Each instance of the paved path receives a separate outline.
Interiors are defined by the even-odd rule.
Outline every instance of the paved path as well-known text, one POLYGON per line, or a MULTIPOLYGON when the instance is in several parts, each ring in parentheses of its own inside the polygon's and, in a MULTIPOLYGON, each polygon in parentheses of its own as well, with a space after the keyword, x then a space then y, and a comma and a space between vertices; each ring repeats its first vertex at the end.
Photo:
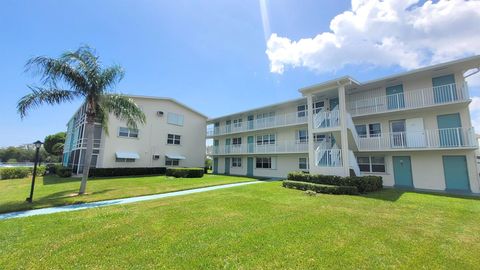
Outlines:
POLYGON ((25 217, 38 215, 42 215, 63 212, 75 211, 85 209, 116 205, 145 201, 178 196, 203 192, 234 187, 253 184, 262 183, 262 181, 254 181, 252 182, 246 182, 229 184, 207 187, 193 189, 187 190, 170 192, 166 193, 142 196, 133 197, 120 199, 116 199, 94 202, 62 206, 30 210, 6 213, 4 214, 0 214, 0 220, 25 217))

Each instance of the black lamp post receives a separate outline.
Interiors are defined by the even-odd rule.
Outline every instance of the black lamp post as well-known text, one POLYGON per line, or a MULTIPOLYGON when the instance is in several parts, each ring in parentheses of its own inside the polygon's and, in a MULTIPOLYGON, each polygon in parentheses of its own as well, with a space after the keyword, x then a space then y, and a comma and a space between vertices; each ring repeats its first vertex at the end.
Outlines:
POLYGON ((32 203, 33 199, 33 195, 35 183, 36 172, 37 166, 39 159, 39 152, 40 148, 43 143, 41 141, 37 140, 37 141, 32 144, 34 144, 36 149, 34 165, 32 179, 30 195, 26 200, 27 202, 32 203))

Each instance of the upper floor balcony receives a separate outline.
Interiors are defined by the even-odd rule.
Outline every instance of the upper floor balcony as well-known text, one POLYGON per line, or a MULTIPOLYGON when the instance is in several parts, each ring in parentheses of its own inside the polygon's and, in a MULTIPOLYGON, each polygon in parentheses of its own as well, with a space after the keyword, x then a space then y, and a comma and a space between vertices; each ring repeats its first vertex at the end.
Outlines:
POLYGON ((227 135, 237 133, 254 131, 259 130, 266 129, 303 124, 307 124, 307 111, 299 111, 290 113, 278 114, 267 117, 248 120, 244 122, 238 122, 221 126, 213 126, 207 127, 206 137, 210 137, 216 136, 227 135))
POLYGON ((363 138, 362 137, 358 138, 358 147, 359 151, 387 151, 410 150, 433 149, 477 148, 478 145, 474 129, 473 127, 469 128, 451 128, 427 130, 419 132, 400 132, 382 133, 375 137, 363 138))
POLYGON ((211 149, 211 153, 206 153, 213 155, 230 155, 253 154, 276 154, 299 153, 308 153, 308 142, 298 141, 276 141, 275 143, 269 144, 264 144, 250 143, 235 145, 229 145, 213 146, 211 149))
POLYGON ((433 87, 413 90, 389 95, 377 96, 373 96, 365 99, 348 101, 347 107, 352 117, 403 110, 414 109, 440 105, 443 104, 456 103, 470 100, 467 84, 458 84, 454 83, 433 87))

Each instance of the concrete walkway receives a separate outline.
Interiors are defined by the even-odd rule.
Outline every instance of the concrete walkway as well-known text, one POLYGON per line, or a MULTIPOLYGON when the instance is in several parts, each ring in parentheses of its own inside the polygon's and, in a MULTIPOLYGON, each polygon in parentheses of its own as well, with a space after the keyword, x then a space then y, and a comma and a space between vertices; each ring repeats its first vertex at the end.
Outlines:
POLYGON ((38 215, 43 215, 62 212, 67 212, 114 205, 118 205, 139 202, 184 195, 197 193, 228 188, 247 185, 262 183, 262 181, 254 181, 252 182, 246 182, 229 184, 207 187, 193 189, 187 190, 170 192, 166 193, 142 196, 133 197, 120 199, 116 199, 94 202, 70 205, 37 209, 0 214, 0 220, 33 216, 38 215))

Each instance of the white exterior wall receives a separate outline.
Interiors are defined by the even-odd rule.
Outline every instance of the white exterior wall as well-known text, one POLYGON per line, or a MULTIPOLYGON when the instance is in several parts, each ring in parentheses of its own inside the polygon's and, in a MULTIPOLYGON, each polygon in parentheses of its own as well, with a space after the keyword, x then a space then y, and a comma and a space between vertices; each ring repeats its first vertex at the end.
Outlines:
POLYGON ((134 100, 144 112, 147 120, 145 125, 138 125, 139 133, 138 138, 127 138, 118 136, 119 127, 126 127, 126 123, 117 119, 116 117, 110 116, 108 127, 110 135, 102 134, 102 149, 98 160, 97 167, 161 167, 165 166, 165 155, 168 154, 187 157, 185 160, 180 160, 179 167, 203 167, 204 165, 206 148, 205 141, 206 118, 191 110, 172 101, 152 98, 139 98, 135 97, 134 100), (115 162, 115 154, 117 151, 122 152, 134 152, 139 154, 141 157, 134 162, 115 162), (184 122, 183 126, 172 125, 167 123, 167 118, 168 112, 184 115, 184 122), (167 134, 174 134, 181 135, 181 145, 167 145, 167 134), (151 157, 155 154, 160 155, 160 159, 155 160, 151 157), (157 116, 157 111, 163 111, 164 115, 161 117, 157 116))

